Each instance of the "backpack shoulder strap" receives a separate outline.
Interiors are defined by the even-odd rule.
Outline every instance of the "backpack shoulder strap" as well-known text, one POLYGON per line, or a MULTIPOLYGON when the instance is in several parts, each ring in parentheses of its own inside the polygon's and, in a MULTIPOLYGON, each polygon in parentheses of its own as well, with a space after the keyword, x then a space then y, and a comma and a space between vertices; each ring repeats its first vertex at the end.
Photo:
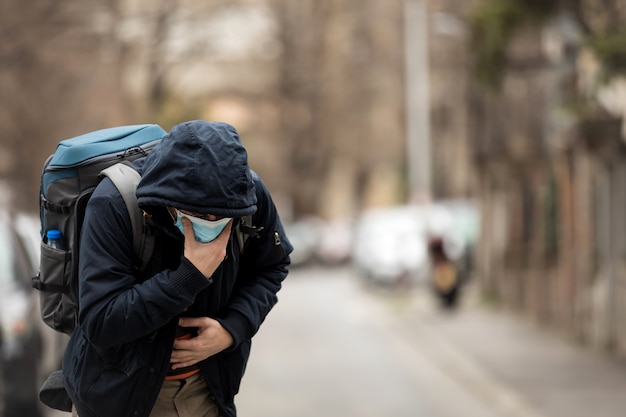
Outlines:
POLYGON ((140 270, 145 269, 151 257, 154 247, 154 235, 146 233, 145 219, 143 211, 138 207, 136 195, 136 190, 141 178, 140 174, 132 167, 124 163, 118 163, 101 171, 101 175, 108 176, 119 191, 125 203, 130 218, 133 235, 133 245, 135 254, 140 262, 140 270))
POLYGON ((248 215, 239 219, 239 221, 236 226, 236 235, 239 243, 240 253, 244 252, 247 242, 250 237, 258 238, 263 230, 263 227, 254 227, 252 224, 252 215, 248 215))

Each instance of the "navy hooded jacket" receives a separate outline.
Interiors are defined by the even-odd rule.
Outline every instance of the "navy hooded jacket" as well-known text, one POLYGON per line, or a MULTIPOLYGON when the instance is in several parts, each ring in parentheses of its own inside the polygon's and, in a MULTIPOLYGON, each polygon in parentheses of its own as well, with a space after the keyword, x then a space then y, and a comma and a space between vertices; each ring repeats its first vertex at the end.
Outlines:
POLYGON ((277 300, 277 294, 286 275, 292 249, 268 191, 258 176, 249 169, 246 152, 235 129, 228 124, 200 121, 192 121, 175 126, 149 155, 134 163, 142 177, 136 193, 140 207, 152 218, 156 236, 154 269, 139 274, 134 257, 131 224, 123 199, 110 180, 104 179, 98 186, 88 204, 81 234, 79 269, 79 309, 78 322, 65 353, 63 364, 64 383, 80 417, 142 417, 149 416, 167 371, 178 321, 180 315, 215 318, 233 336, 233 346, 199 363, 201 371, 223 416, 236 417, 234 402, 249 355, 251 339, 277 300), (174 207, 192 212, 238 218, 252 214, 252 224, 261 230, 257 238, 249 238, 242 254, 233 228, 227 248, 227 257, 211 277, 207 278, 183 256, 184 238, 174 225, 165 207, 174 207))

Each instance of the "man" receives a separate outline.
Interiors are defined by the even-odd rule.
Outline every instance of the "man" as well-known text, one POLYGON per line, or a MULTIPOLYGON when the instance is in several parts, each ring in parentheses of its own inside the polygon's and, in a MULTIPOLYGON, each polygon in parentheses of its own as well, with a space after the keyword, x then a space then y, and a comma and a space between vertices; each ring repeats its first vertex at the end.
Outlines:
POLYGON ((249 354, 251 339, 277 300, 277 294, 286 275, 292 249, 268 191, 258 176, 249 169, 246 152, 234 127, 224 123, 191 121, 175 126, 149 155, 134 162, 143 177, 137 189, 138 204, 153 223, 152 232, 156 235, 153 259, 146 272, 139 273, 133 253, 131 223, 122 198, 108 178, 101 182, 88 203, 82 232, 79 271, 79 318, 63 360, 64 383, 79 417, 210 416, 236 417, 234 402, 249 354), (242 226, 250 235, 242 249, 235 232, 242 218, 251 214, 253 228, 242 226))

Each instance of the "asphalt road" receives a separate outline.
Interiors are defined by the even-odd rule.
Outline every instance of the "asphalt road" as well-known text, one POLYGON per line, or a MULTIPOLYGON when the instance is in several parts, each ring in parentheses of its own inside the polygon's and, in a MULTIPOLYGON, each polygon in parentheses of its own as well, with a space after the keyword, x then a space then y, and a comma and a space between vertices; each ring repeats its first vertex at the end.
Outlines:
MULTIPOLYGON (((440 311, 429 291, 392 292, 368 287, 348 268, 331 268, 293 269, 279 295, 280 301, 254 339, 251 359, 237 399, 240 417, 409 417, 612 417, 623 416, 626 408, 624 364, 564 340, 532 323, 498 310, 486 309, 472 286, 464 290, 462 308, 452 314, 440 311)), ((66 413, 48 412, 45 417, 69 417, 66 413)))
MULTIPOLYGON (((502 413, 502 404, 494 403, 494 389, 483 389, 491 383, 454 356, 455 347, 437 344, 433 336, 437 330, 429 327, 430 320, 419 320, 419 315, 432 319, 434 315, 446 314, 439 310, 427 291, 418 291, 406 296, 369 288, 350 268, 309 268, 292 270, 279 295, 279 302, 253 340, 252 355, 236 402, 240 417, 484 417, 521 416, 516 413, 502 413)), ((68 417, 68 413, 47 410, 46 417, 68 417)), ((504 392, 500 399, 511 400, 504 392)))
POLYGON ((406 327, 402 321, 407 311, 417 314, 445 314, 437 309, 427 292, 407 297, 369 288, 348 268, 331 269, 316 268, 293 270, 279 294, 280 300, 253 341, 252 355, 237 401, 239 413, 242 417, 370 417, 392 416, 397 417, 494 417, 498 415, 493 406, 476 395, 449 367, 441 366, 441 346, 433 345, 427 338, 432 329, 406 327), (416 310, 415 302, 422 303, 416 310))

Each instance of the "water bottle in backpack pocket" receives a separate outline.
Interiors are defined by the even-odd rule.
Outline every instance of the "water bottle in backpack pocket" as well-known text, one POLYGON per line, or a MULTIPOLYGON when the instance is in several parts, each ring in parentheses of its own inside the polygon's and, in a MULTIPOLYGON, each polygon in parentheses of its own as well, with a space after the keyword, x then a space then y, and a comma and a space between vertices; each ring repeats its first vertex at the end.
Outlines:
POLYGON ((72 254, 63 241, 63 233, 58 229, 49 229, 42 240, 41 245, 41 257, 40 270, 35 289, 45 292, 46 296, 40 296, 40 310, 43 321, 51 327, 69 334, 75 325, 76 298, 71 290, 72 254))

